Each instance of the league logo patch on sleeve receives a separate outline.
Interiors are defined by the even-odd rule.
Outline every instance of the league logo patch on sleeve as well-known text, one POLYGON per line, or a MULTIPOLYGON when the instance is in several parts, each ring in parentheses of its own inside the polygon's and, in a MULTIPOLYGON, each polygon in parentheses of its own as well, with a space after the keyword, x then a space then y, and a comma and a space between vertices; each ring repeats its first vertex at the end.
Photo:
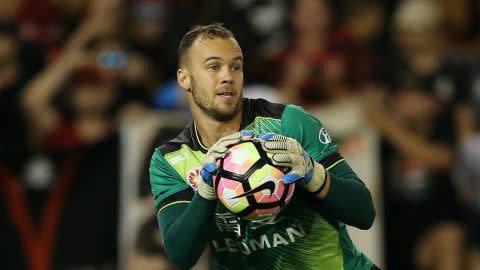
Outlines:
POLYGON ((330 136, 327 131, 324 127, 322 127, 319 132, 319 141, 323 144, 328 144, 332 141, 330 136))
POLYGON ((197 190, 198 184, 201 179, 200 172, 201 171, 200 168, 194 168, 188 173, 187 177, 187 181, 188 183, 192 188, 195 192, 197 190))

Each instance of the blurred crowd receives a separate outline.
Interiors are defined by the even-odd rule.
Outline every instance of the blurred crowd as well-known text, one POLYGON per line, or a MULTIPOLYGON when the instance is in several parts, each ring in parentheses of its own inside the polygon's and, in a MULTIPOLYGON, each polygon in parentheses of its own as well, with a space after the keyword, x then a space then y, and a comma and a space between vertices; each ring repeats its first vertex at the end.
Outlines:
MULTIPOLYGON (((153 111, 165 114, 182 112, 188 114, 186 102, 176 82, 177 47, 182 36, 192 25, 220 22, 233 31, 243 50, 245 61, 245 96, 260 97, 283 103, 295 103, 309 110, 351 99, 362 107, 369 123, 381 137, 381 161, 384 226, 385 269, 459 269, 480 270, 480 138, 477 127, 480 121, 480 2, 472 0, 262 0, 1 0, 0 5, 0 142, 0 253, 2 269, 115 269, 119 267, 118 248, 121 141, 118 128, 123 121, 134 121, 153 111)), ((130 269, 174 269, 165 256, 154 218, 141 228, 135 249, 138 256, 123 267, 130 269)))

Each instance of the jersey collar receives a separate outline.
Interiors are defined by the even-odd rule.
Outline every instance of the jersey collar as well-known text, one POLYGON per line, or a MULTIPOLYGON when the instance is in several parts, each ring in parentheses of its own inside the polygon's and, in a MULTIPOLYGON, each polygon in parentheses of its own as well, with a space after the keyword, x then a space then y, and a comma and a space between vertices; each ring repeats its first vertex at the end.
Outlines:
MULTIPOLYGON (((207 153, 209 149, 202 144, 196 126, 195 120, 193 120, 193 122, 191 126, 191 134, 192 140, 196 148, 202 152, 203 153, 207 153)), ((240 127, 240 130, 244 129, 247 126, 250 113, 250 99, 246 98, 243 98, 243 104, 242 119, 240 127)))

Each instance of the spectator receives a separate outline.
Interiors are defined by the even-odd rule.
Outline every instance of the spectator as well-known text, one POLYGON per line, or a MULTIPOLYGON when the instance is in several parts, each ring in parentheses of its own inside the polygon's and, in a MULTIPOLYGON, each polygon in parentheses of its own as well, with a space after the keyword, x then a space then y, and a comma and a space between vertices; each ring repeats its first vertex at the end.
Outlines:
POLYGON ((372 122, 385 139, 384 158, 385 200, 387 263, 387 269, 462 269, 462 230, 460 224, 461 211, 451 183, 450 173, 454 160, 456 144, 473 134, 473 123, 469 106, 465 98, 468 91, 469 67, 458 58, 450 54, 448 48, 448 37, 444 31, 441 9, 432 1, 419 1, 409 0, 402 3, 395 12, 394 19, 395 42, 399 49, 399 59, 392 59, 383 79, 390 93, 376 92, 367 99, 366 108, 372 122))
POLYGON ((160 80, 157 72, 153 67, 152 62, 144 55, 131 49, 125 38, 117 33, 112 34, 100 35, 93 39, 88 45, 89 49, 95 57, 95 62, 99 72, 107 80, 119 87, 119 97, 118 99, 119 105, 129 105, 132 112, 136 110, 140 112, 151 103, 153 93, 160 83, 160 80))
POLYGON ((110 0, 106 2, 93 2, 85 19, 69 40, 63 53, 30 83, 26 88, 22 100, 32 125, 32 130, 40 144, 49 136, 58 131, 57 128, 76 129, 74 136, 79 136, 80 143, 89 142, 97 136, 101 139, 103 133, 111 128, 113 112, 118 96, 117 76, 95 66, 90 68, 83 68, 74 73, 77 68, 96 64, 95 63, 99 51, 88 50, 87 45, 102 35, 113 33, 112 24, 116 17, 109 17, 112 21, 105 21, 104 16, 111 10, 115 10, 118 6, 117 0, 110 0), (65 111, 60 111, 53 107, 54 100, 62 102, 60 106, 65 111), (65 91, 61 91, 63 84, 69 81, 70 84, 66 87, 65 91), (70 113, 70 120, 67 116, 65 112, 70 113), (65 98, 59 101, 58 98, 65 98), (68 128, 64 125, 71 125, 68 128))
POLYGON ((115 0, 104 0, 100 1, 82 0, 41 0, 37 1, 29 0, 24 0, 19 9, 17 18, 19 29, 19 34, 22 40, 32 43, 44 50, 45 58, 51 61, 62 51, 62 48, 69 39, 69 34, 75 31, 82 21, 87 15, 91 19, 83 21, 90 21, 90 25, 94 25, 104 33, 111 30, 113 28, 121 26, 121 20, 123 17, 121 1, 115 0), (101 21, 94 21, 91 17, 101 18, 101 21))
POLYGON ((176 64, 176 56, 168 53, 176 48, 172 47, 175 39, 170 30, 173 25, 172 17, 176 5, 170 1, 160 0, 130 0, 128 8, 129 12, 128 19, 129 32, 128 37, 133 49, 145 55, 153 64, 154 73, 163 81, 176 76, 170 70, 175 70, 176 64))
POLYGON ((114 116, 115 86, 111 84, 93 67, 86 66, 91 58, 85 48, 87 42, 102 29, 102 25, 98 25, 99 17, 88 17, 83 25, 72 37, 65 51, 52 63, 27 84, 21 98, 22 109, 27 118, 26 131, 27 136, 26 143, 28 154, 22 162, 13 166, 4 163, 0 164, 0 214, 4 217, 0 221, 0 251, 3 255, 2 266, 8 269, 73 269, 79 268, 102 269, 116 269, 117 254, 119 172, 119 141, 114 116), (61 93, 66 95, 61 107, 55 106, 55 98, 61 93))
POLYGON ((344 26, 346 38, 347 68, 348 84, 357 89, 372 83, 376 76, 382 59, 388 58, 388 53, 386 49, 389 42, 386 38, 385 31, 386 24, 384 8, 380 2, 376 0, 361 0, 357 1, 346 1, 344 8, 345 8, 344 26))
POLYGON ((291 12, 291 19, 293 31, 289 46, 273 58, 272 82, 278 86, 283 102, 310 106, 338 99, 349 94, 349 89, 345 83, 346 75, 345 57, 339 49, 343 41, 343 35, 332 32, 330 27, 331 17, 331 12, 328 5, 328 1, 306 0, 298 0, 293 3, 293 8, 291 12))
MULTIPOLYGON (((272 51, 277 51, 286 41, 287 35, 287 31, 286 27, 288 23, 288 0, 264 0, 242 1, 230 0, 228 1, 223 1, 229 3, 229 13, 237 14, 236 16, 223 12, 222 18, 218 20, 223 22, 230 17, 231 24, 240 17, 242 23, 238 23, 238 25, 243 27, 248 26, 249 31, 252 36, 251 40, 244 40, 241 44, 250 43, 249 46, 255 46, 258 54, 267 54, 272 51)), ((238 30, 246 31, 244 29, 239 29, 238 30)))

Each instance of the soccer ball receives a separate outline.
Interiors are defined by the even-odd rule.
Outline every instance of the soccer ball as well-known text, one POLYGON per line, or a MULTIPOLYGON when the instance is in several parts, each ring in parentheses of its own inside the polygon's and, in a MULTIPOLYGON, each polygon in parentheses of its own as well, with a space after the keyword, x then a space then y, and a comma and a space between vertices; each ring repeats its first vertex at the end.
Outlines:
POLYGON ((217 160, 218 170, 214 177, 214 187, 219 199, 228 210, 244 219, 249 220, 261 219, 270 216, 278 214, 281 210, 290 200, 294 191, 294 184, 285 184, 280 178, 290 171, 290 168, 278 166, 274 165, 269 158, 258 140, 253 139, 230 146, 229 152, 224 158, 217 160))

